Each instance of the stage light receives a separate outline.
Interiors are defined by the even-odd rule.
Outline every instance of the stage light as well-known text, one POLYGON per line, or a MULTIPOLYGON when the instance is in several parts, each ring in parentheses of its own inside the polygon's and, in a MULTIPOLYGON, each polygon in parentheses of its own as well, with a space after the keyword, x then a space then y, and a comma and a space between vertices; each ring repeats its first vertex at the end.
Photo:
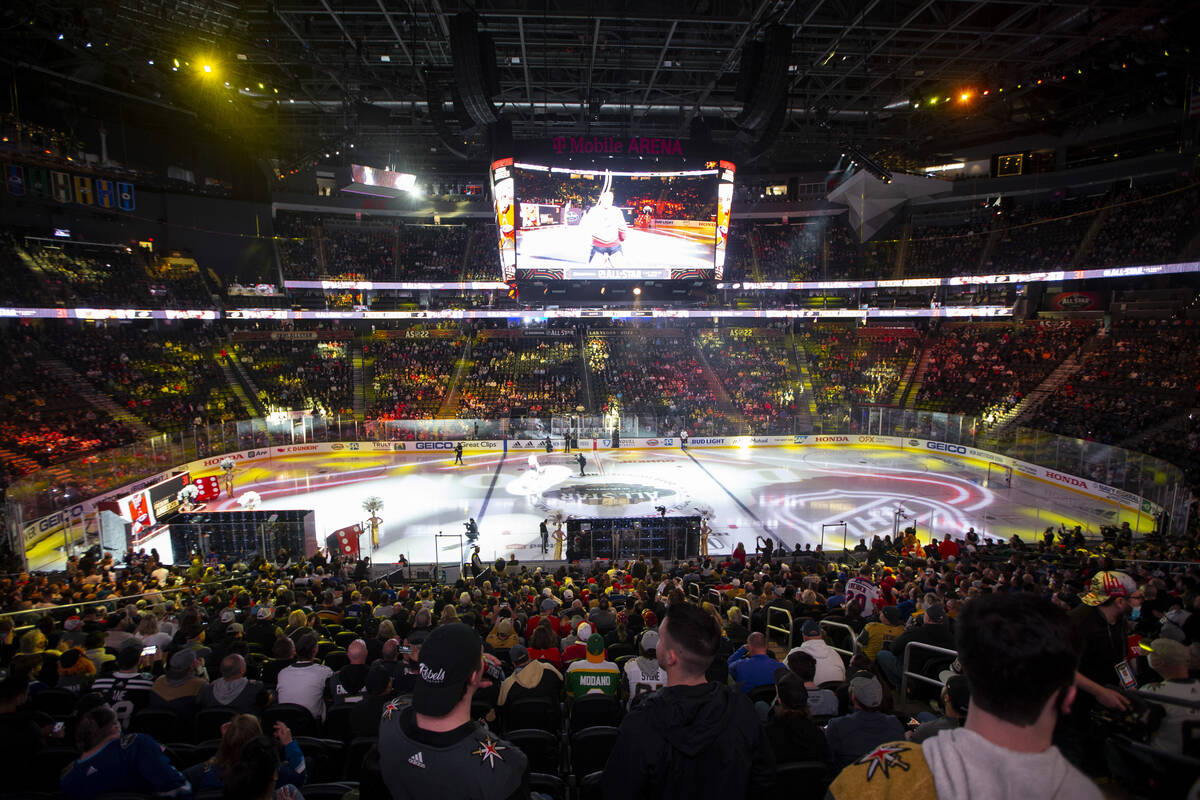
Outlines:
POLYGON ((968 92, 961 93, 959 98, 960 102, 967 102, 971 98, 971 94, 972 93, 968 92))
POLYGON ((155 65, 155 61, 153 59, 149 59, 147 63, 152 66, 155 65))
POLYGON ((633 292, 634 296, 639 296, 642 292, 641 288, 639 287, 634 287, 633 292))
POLYGON ((212 69, 211 65, 207 64, 202 65, 202 71, 205 73, 212 73, 212 69))
POLYGON ((61 33, 57 35, 57 40, 60 41, 64 40, 64 34, 61 34, 61 33))

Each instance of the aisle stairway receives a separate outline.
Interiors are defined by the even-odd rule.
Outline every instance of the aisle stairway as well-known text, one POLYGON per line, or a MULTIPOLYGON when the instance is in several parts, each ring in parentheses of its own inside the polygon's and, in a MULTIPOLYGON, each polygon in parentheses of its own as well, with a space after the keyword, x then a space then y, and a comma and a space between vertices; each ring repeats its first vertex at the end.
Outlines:
POLYGON ((811 377, 807 354, 804 348, 796 343, 793 333, 791 337, 793 350, 802 388, 802 394, 797 404, 798 414, 795 431, 812 431, 819 416, 815 400, 816 396, 811 377), (806 412, 809 416, 805 427, 800 415, 806 412))
POLYGON ((90 383, 76 371, 60 360, 48 357, 43 350, 42 355, 42 363, 46 370, 57 379, 70 386, 81 397, 98 410, 136 432, 139 438, 145 439, 159 435, 159 432, 149 427, 140 419, 106 395, 94 389, 90 383))
POLYGON ((1083 265, 1091 252, 1094 241, 1106 224, 1111 211, 1111 206, 1105 206, 1097 213, 1084 237, 1076 251, 1070 265, 1070 269, 1076 269, 1083 265))
POLYGON ((899 407, 903 405, 904 398, 908 391, 920 360, 923 355, 923 351, 919 351, 910 357, 898 382, 893 396, 891 400, 891 405, 899 407))
POLYGON ((998 434, 1031 417, 1044 400, 1078 372, 1084 361, 1078 351, 1069 356, 1034 389, 1017 404, 999 417, 993 427, 993 433, 998 434))
POLYGON ((4 448, 0 448, 0 463, 11 466, 22 475, 33 473, 41 469, 40 464, 34 460, 26 456, 4 448))
POLYGON ((245 408, 255 415, 261 417, 266 415, 266 410, 260 399, 260 395, 258 389, 233 352, 232 346, 217 345, 213 351, 212 356, 220 368, 228 386, 245 408), (227 350, 227 358, 223 359, 219 356, 223 350, 227 350))
POLYGON ((930 347, 927 343, 921 350, 918 359, 918 365, 914 374, 898 404, 904 408, 915 408, 916 400, 930 361, 930 347))
POLYGON ((812 429, 815 410, 814 397, 810 381, 806 383, 806 377, 801 370, 797 353, 798 349, 793 332, 789 330, 787 335, 788 346, 792 354, 789 365, 789 379, 792 385, 794 396, 795 409, 793 413, 793 432, 802 431, 806 432, 812 429))
POLYGON ((983 247, 977 267, 977 272, 982 273, 989 272, 988 265, 997 244, 1004 232, 1004 229, 998 227, 990 232, 983 247))
POLYGON ((451 377, 451 385, 446 393, 442 404, 437 414, 437 418, 442 419, 456 418, 458 404, 459 388, 462 384, 463 377, 468 367, 472 365, 471 360, 473 336, 468 330, 465 337, 465 342, 462 353, 456 363, 455 369, 451 377))
POLYGON ((356 341, 352 347, 351 354, 352 376, 353 384, 352 388, 353 408, 355 419, 361 420, 365 418, 366 402, 366 385, 364 365, 364 354, 362 345, 356 341))
POLYGON ((693 338, 692 344, 702 371, 704 379, 718 403, 720 408, 734 425, 738 435, 745 435, 749 433, 749 425, 743 414, 736 406, 720 378, 712 368, 704 351, 693 338))
POLYGON ((577 334, 577 345, 579 356, 579 368, 581 377, 580 386, 581 396, 578 400, 578 404, 583 406, 589 414, 595 414, 596 410, 592 401, 593 396, 591 374, 587 366, 586 351, 586 337, 581 328, 577 334))

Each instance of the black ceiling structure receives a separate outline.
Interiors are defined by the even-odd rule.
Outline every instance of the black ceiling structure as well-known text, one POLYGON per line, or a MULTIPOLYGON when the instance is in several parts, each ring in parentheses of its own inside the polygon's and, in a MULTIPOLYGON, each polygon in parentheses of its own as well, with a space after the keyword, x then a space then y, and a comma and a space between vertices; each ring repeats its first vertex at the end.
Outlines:
POLYGON ((693 0, 689 2, 592 2, 508 0, 471 4, 454 0, 115 0, 91 4, 52 1, 8 4, 1 14, 0 59, 18 79, 47 81, 59 95, 82 94, 100 103, 182 113, 246 141, 284 164, 353 144, 362 161, 452 169, 482 162, 497 131, 473 118, 463 82, 463 50, 455 48, 454 29, 468 12, 485 41, 476 56, 495 66, 488 103, 516 141, 557 136, 688 137, 700 132, 719 144, 760 156, 765 167, 788 168, 823 159, 846 142, 899 160, 928 158, 957 144, 1080 128, 1156 110, 1181 113, 1196 67, 1197 2, 1046 2, 1030 0, 693 0), (201 96, 191 74, 210 58, 221 86, 201 96), (780 81, 782 97, 750 110, 753 92, 780 81))

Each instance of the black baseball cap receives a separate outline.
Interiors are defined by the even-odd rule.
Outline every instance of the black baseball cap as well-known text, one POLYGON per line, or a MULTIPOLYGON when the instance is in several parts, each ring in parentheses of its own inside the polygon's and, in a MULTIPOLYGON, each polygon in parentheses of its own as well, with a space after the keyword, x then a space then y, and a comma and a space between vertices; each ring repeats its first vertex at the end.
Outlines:
POLYGON ((413 694, 413 706, 416 712, 430 716, 444 716, 458 703, 472 674, 480 668, 482 656, 482 641, 471 627, 461 623, 440 625, 431 632, 421 647, 419 658, 418 675, 413 694))

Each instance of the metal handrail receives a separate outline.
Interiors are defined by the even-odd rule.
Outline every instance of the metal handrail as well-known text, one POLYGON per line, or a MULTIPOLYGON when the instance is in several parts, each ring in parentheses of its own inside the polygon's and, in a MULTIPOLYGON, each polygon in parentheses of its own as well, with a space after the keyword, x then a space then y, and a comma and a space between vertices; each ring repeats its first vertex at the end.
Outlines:
POLYGON ((848 633, 854 649, 850 651, 830 645, 830 648, 841 655, 847 657, 847 661, 854 656, 861 652, 862 647, 857 638, 858 634, 848 624, 827 620, 820 620, 818 624, 822 628, 843 629, 848 633))
MULTIPOLYGON (((127 595, 74 603, 52 605, 14 611, 0 612, 0 618, 34 614, 41 616, 51 614, 55 611, 80 609, 90 606, 104 606, 113 605, 117 608, 127 605, 127 601, 156 596, 160 597, 167 594, 177 594, 181 592, 190 591, 200 586, 217 584, 222 585, 244 579, 231 577, 208 584, 187 584, 177 587, 132 595, 127 595)), ((25 625, 20 627, 14 626, 14 632, 31 629, 35 625, 25 625)))
POLYGON ((767 623, 766 627, 768 634, 773 631, 782 633, 786 635, 788 648, 792 647, 792 614, 786 609, 773 606, 767 607, 767 623), (773 614, 783 614, 787 622, 787 627, 785 628, 771 624, 773 614))
POLYGON ((748 625, 753 612, 749 598, 743 595, 739 596, 735 596, 733 599, 736 604, 744 606, 744 612, 747 625, 748 625))
POLYGON ((1139 697, 1150 702, 1184 707, 1194 709, 1200 709, 1200 700, 1191 700, 1184 698, 1176 697, 1153 692, 1148 692, 1140 689, 1127 691, 1126 694, 1139 697))
POLYGON ((901 684, 899 688, 901 699, 907 698, 907 682, 910 677, 927 684, 939 687, 943 686, 942 682, 918 673, 911 672, 909 668, 911 651, 915 647, 939 654, 958 657, 958 651, 914 641, 909 641, 905 648, 902 663, 901 684))

